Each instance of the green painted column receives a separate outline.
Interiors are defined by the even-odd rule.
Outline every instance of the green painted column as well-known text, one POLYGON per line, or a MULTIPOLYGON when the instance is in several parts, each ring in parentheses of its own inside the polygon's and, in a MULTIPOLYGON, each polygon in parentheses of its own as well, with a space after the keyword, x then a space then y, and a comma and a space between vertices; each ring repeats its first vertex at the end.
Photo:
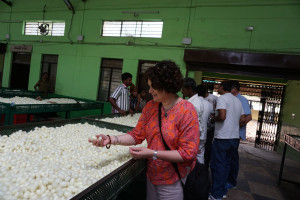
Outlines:
MULTIPOLYGON (((12 54, 10 51, 7 51, 5 55, 4 64, 3 75, 2 86, 5 87, 9 87, 10 76, 11 70, 12 54)), ((11 48, 8 45, 7 49, 11 48)))

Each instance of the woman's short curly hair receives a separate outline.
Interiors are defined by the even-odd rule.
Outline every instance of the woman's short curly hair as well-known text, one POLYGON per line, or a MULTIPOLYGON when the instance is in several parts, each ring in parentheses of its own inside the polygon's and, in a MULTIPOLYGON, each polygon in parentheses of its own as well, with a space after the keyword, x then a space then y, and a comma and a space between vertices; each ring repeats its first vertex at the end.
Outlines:
POLYGON ((147 79, 151 81, 152 83, 152 88, 153 88, 160 91, 164 90, 168 93, 176 93, 180 91, 182 87, 183 83, 183 77, 179 67, 177 66, 175 62, 167 60, 166 60, 158 62, 154 67, 148 69, 146 72, 147 79))

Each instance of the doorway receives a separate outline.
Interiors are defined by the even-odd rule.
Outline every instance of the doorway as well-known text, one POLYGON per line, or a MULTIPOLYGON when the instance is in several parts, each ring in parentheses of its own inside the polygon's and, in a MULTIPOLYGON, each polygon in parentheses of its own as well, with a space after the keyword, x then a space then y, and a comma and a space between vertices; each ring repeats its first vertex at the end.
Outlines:
POLYGON ((56 77, 58 61, 58 55, 48 55, 44 54, 42 60, 42 64, 41 75, 45 72, 47 72, 49 75, 49 79, 50 83, 49 90, 50 93, 54 93, 55 91, 56 77))
MULTIPOLYGON (((276 150, 278 144, 280 133, 280 112, 282 107, 282 103, 285 86, 284 84, 277 84, 258 82, 249 81, 243 80, 238 80, 240 84, 240 94, 244 96, 248 101, 251 108, 252 119, 247 125, 247 129, 246 134, 247 140, 251 142, 255 142, 255 147, 259 147, 268 150, 276 150)), ((227 80, 223 78, 203 77, 201 83, 211 90, 213 94, 217 95, 217 91, 221 82, 227 80)))
POLYGON ((11 71, 10 80, 10 88, 15 89, 19 89, 28 90, 29 75, 30 69, 31 54, 25 53, 13 53, 13 59, 11 71))

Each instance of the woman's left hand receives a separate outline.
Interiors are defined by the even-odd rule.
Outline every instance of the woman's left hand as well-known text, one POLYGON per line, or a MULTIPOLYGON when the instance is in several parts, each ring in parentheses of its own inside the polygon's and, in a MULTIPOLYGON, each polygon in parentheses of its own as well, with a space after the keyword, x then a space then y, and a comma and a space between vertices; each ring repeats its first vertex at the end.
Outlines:
POLYGON ((150 149, 143 147, 130 147, 129 150, 132 157, 138 159, 143 159, 150 158, 154 155, 153 154, 154 151, 150 149))

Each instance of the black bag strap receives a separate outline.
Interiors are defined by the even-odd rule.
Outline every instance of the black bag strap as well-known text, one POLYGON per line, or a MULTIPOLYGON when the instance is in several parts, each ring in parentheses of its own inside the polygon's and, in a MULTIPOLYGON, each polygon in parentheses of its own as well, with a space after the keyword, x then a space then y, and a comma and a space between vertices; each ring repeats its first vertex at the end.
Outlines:
MULTIPOLYGON (((162 138, 162 140, 164 144, 166 150, 170 150, 169 146, 167 145, 164 139, 161 129, 161 111, 162 103, 160 103, 159 106, 159 116, 158 114, 159 121, 159 125, 160 131, 162 138)), ((178 167, 176 163, 171 162, 178 176, 182 186, 184 187, 184 183, 182 182, 178 167)))

